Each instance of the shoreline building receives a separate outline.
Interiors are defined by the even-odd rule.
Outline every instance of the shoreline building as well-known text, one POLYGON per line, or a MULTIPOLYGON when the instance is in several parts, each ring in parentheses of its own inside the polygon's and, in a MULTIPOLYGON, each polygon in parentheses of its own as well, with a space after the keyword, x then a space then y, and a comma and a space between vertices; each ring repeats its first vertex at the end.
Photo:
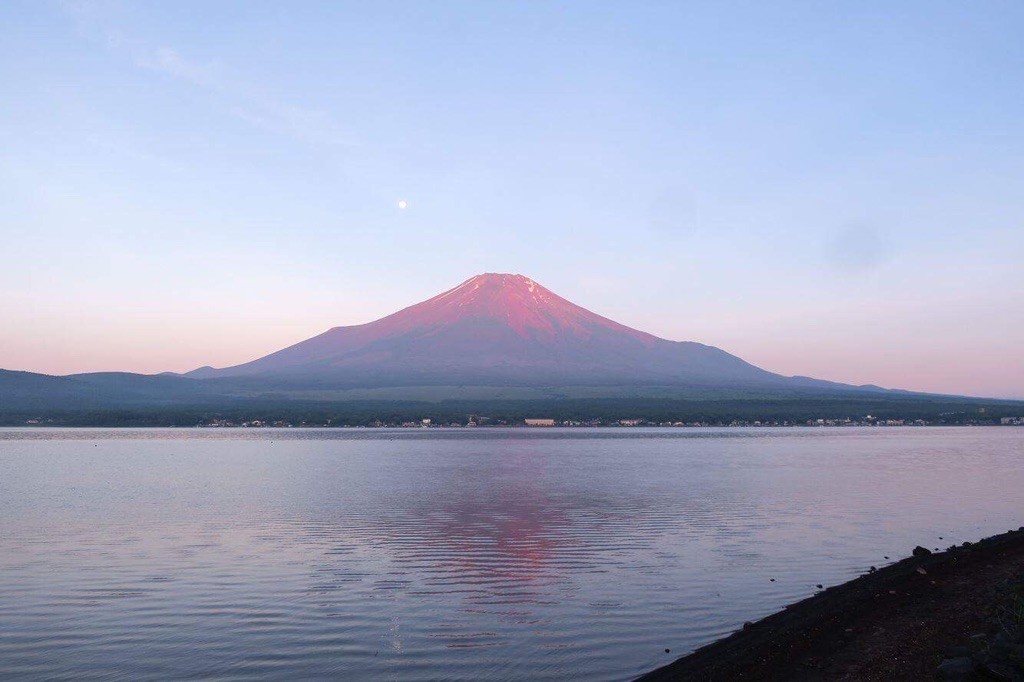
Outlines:
POLYGON ((555 420, 548 418, 529 418, 525 419, 526 426, 539 427, 551 427, 555 426, 555 420))

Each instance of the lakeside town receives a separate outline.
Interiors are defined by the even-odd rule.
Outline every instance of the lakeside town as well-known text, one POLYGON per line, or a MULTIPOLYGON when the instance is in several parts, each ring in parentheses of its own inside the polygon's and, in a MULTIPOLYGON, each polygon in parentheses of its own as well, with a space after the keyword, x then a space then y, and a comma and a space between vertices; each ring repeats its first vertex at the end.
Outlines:
POLYGON ((163 427, 211 429, 232 428, 461 429, 505 427, 531 429, 560 428, 767 428, 816 427, 861 428, 949 426, 1024 426, 1019 404, 972 405, 952 402, 944 404, 807 405, 803 404, 761 405, 738 402, 722 404, 690 405, 610 405, 606 411, 595 405, 504 405, 484 415, 470 407, 464 411, 446 406, 437 407, 397 405, 392 409, 379 406, 342 409, 319 408, 297 409, 286 406, 229 410, 213 409, 179 409, 67 411, 0 415, 0 425, 31 427, 163 427), (767 414, 758 414, 757 406, 770 408, 767 414))
POLYGON ((718 421, 664 421, 658 422, 640 418, 611 420, 594 419, 590 420, 558 420, 551 418, 527 418, 520 420, 495 419, 473 415, 464 422, 453 421, 441 422, 426 418, 418 420, 392 421, 376 420, 369 424, 339 424, 328 421, 324 423, 313 423, 301 422, 296 424, 283 420, 268 421, 256 420, 238 422, 226 419, 212 419, 198 425, 199 428, 430 428, 446 428, 511 427, 536 428, 570 427, 575 428, 657 427, 686 428, 753 428, 818 427, 917 427, 958 425, 989 426, 1024 426, 1024 417, 1003 417, 998 420, 978 420, 953 422, 918 419, 882 419, 867 415, 862 418, 832 419, 811 419, 803 421, 748 421, 744 420, 718 421))

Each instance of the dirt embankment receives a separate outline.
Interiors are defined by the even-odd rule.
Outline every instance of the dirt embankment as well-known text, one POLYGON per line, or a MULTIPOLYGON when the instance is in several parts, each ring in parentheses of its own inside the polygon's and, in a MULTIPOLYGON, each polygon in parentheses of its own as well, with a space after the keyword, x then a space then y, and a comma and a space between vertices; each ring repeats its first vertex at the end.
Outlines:
POLYGON ((880 680, 989 679, 1024 680, 1024 633, 1021 629, 1024 612, 1024 528, 933 554, 918 547, 915 555, 794 604, 640 678, 645 682, 669 680, 729 681, 734 680, 880 680))

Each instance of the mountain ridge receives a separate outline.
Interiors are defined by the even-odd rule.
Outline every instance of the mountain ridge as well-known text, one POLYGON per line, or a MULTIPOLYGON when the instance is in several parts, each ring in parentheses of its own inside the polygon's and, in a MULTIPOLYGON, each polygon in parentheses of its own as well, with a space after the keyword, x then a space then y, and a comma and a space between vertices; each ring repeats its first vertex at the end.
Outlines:
POLYGON ((668 385, 765 384, 785 382, 786 378, 757 367, 715 347, 691 341, 669 341, 619 323, 570 302, 530 278, 518 274, 486 273, 470 278, 443 293, 366 324, 334 327, 319 335, 247 363, 220 369, 203 367, 184 375, 204 379, 264 376, 273 380, 336 386, 468 383, 526 385, 655 383, 668 385))

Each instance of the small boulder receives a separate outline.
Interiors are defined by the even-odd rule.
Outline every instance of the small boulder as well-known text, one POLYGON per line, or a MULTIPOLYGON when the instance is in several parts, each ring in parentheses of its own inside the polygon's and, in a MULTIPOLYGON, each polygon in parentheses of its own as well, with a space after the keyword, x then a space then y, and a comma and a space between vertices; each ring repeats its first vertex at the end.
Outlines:
POLYGON ((989 646, 990 653, 1002 656, 1007 655, 1012 651, 1014 643, 1012 638, 1004 632, 998 632, 992 640, 989 646))
POLYGON ((1014 682, 1020 679, 1016 674, 1012 665, 1008 663, 1000 661, 989 661, 983 665, 983 673, 985 678, 997 680, 1005 680, 1009 682, 1014 682))
POLYGON ((969 657, 957 657, 943 660, 941 664, 938 666, 937 673, 938 678, 942 680, 969 680, 973 675, 977 667, 975 662, 969 657))
POLYGON ((929 550, 921 546, 918 546, 913 549, 912 554, 915 557, 924 557, 929 556, 933 553, 929 550))

